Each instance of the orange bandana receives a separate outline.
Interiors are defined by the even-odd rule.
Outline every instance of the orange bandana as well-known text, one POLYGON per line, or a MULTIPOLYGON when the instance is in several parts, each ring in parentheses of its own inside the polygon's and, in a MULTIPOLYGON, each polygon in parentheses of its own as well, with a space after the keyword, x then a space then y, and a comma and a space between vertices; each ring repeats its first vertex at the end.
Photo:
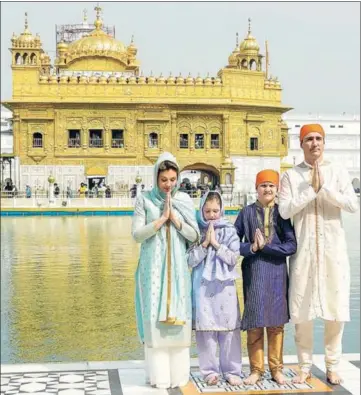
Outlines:
POLYGON ((300 141, 302 142, 305 136, 313 132, 321 134, 324 138, 325 137, 325 133, 324 130, 320 124, 307 124, 303 126, 302 127, 300 130, 300 141))
POLYGON ((278 188, 279 184, 279 174, 277 171, 269 169, 265 170, 263 170, 258 173, 256 177, 256 189, 260 183, 261 184, 265 182, 270 182, 277 186, 278 188))

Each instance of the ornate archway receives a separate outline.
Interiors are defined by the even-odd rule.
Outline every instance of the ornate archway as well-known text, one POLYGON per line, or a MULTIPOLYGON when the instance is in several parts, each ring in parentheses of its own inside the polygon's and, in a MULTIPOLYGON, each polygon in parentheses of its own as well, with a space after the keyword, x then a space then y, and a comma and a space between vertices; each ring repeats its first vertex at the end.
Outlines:
MULTIPOLYGON (((203 186, 208 186, 212 189, 220 185, 220 171, 216 167, 203 163, 200 162, 184 166, 181 170, 181 175, 187 175, 192 172, 196 172, 198 180, 197 184, 203 186)), ((192 183, 196 182, 194 179, 192 183)))

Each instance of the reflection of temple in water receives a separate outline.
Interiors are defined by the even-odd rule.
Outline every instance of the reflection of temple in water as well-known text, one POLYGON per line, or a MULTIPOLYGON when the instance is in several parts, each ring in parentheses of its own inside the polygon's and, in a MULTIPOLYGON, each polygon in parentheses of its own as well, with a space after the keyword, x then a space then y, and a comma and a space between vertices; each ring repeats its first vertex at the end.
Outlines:
MULTIPOLYGON (((27 183, 32 187, 47 188, 47 178, 51 172, 62 190, 69 186, 78 190, 79 184, 95 177, 102 178, 114 190, 130 189, 138 173, 147 188, 152 184, 152 165, 161 152, 170 151, 177 157, 182 170, 201 171, 201 177, 207 177, 213 185, 236 186, 253 182, 255 174, 262 168, 280 169, 281 158, 287 155, 287 126, 280 116, 290 109, 281 102, 281 87, 278 80, 268 76, 268 59, 264 63, 260 47, 252 33, 250 22, 244 39, 236 44, 226 63, 215 76, 145 76, 141 73, 138 52, 133 37, 128 46, 116 39, 114 28, 104 26, 100 13, 101 9, 97 6, 94 27, 85 20, 80 25, 62 25, 57 27, 57 56, 53 64, 42 48, 41 37, 30 32, 26 15, 24 31, 19 35, 14 34, 11 40, 13 96, 3 104, 13 111, 14 131, 14 153, 17 159, 18 187, 23 189, 27 183)), ((221 66, 225 60, 215 59, 221 66)))
POLYGON ((134 352, 139 346, 136 330, 133 303, 134 272, 136 267, 136 245, 131 239, 129 232, 131 217, 110 219, 97 217, 57 218, 27 218, 26 224, 16 227, 16 236, 7 240, 12 256, 11 267, 11 340, 12 352, 19 362, 67 360, 75 355, 84 360, 125 359, 128 352, 134 352))

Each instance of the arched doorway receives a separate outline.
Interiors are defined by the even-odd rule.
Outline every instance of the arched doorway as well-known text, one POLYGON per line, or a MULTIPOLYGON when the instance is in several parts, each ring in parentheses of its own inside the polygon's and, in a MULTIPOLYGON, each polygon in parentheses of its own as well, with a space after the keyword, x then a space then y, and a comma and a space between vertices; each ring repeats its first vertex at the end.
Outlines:
POLYGON ((197 163, 185 166, 181 171, 181 190, 185 191, 194 197, 201 195, 207 188, 214 189, 220 186, 220 173, 218 169, 213 166, 202 163, 197 163))

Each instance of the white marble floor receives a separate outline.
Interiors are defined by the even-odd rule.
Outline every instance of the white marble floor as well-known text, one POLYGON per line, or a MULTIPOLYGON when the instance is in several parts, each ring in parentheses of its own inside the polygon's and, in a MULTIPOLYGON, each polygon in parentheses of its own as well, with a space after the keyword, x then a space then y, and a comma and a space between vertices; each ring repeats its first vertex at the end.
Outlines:
MULTIPOLYGON (((39 394, 44 395, 48 394, 59 395, 158 395, 181 394, 178 390, 169 391, 152 388, 145 384, 145 375, 143 361, 114 361, 110 362, 91 362, 69 363, 35 364, 1 364, 1 395, 39 394)), ((352 394, 360 395, 360 354, 345 354, 341 362, 340 373, 344 380, 342 386, 352 394)), ((314 355, 314 366, 325 373, 324 355, 314 355)), ((297 360, 296 356, 284 356, 284 364, 295 364, 297 360)), ((195 368, 199 365, 197 359, 192 359, 191 366, 195 368)), ((248 358, 243 358, 244 365, 248 366, 248 358)), ((263 393, 272 393, 267 390, 263 393)))

